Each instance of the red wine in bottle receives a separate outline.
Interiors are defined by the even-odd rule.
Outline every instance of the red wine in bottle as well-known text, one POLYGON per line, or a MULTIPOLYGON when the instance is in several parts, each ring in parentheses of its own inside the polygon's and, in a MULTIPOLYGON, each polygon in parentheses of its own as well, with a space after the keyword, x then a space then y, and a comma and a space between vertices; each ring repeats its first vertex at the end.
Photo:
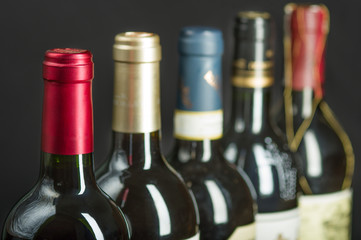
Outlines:
POLYGON ((69 239, 80 240, 108 240, 129 239, 128 225, 122 213, 113 201, 98 188, 93 171, 93 125, 91 87, 93 75, 93 65, 91 53, 87 50, 73 49, 50 49, 45 54, 45 59, 43 63, 44 93, 42 125, 41 168, 40 177, 34 188, 17 203, 10 213, 4 226, 2 240, 16 239, 59 240, 69 239))
POLYGON ((222 83, 222 65, 223 43, 222 34, 220 30, 208 27, 185 27, 180 34, 178 47, 180 56, 179 61, 179 82, 177 104, 174 119, 176 143, 168 159, 171 164, 181 175, 193 193, 197 202, 200 216, 200 239, 208 239, 221 240, 226 239, 255 240, 255 223, 254 216, 256 209, 249 187, 243 176, 237 170, 234 166, 225 160, 220 149, 220 140, 222 136, 223 119, 221 87, 222 83))
POLYGON ((273 32, 271 16, 265 12, 240 12, 236 20, 235 29, 235 56, 232 81, 232 102, 231 121, 226 126, 225 135, 222 141, 223 145, 225 158, 246 172, 253 184, 257 194, 258 213, 256 217, 256 240, 262 240, 285 239, 294 240, 298 239, 299 221, 297 198, 297 175, 296 160, 292 152, 288 149, 287 144, 274 130, 270 115, 271 86, 273 85, 273 51, 272 44, 273 32))
POLYGON ((301 173, 300 184, 303 194, 299 201, 301 219, 300 240, 318 239, 350 239, 351 209, 352 190, 351 185, 354 166, 354 155, 350 140, 324 99, 324 81, 325 49, 329 25, 329 12, 325 5, 295 4, 288 4, 285 8, 285 37, 284 41, 285 53, 285 74, 284 105, 283 110, 277 114, 280 128, 285 131, 290 148, 301 157, 301 173))
POLYGON ((161 48, 158 35, 152 33, 132 32, 127 32, 116 35, 113 53, 115 64, 113 115, 113 141, 112 148, 108 157, 97 172, 97 180, 102 189, 113 198, 129 220, 132 230, 132 239, 142 240, 147 239, 199 239, 198 221, 198 214, 194 200, 184 183, 176 172, 166 162, 161 152, 160 145, 160 110, 159 67, 161 56, 161 48))

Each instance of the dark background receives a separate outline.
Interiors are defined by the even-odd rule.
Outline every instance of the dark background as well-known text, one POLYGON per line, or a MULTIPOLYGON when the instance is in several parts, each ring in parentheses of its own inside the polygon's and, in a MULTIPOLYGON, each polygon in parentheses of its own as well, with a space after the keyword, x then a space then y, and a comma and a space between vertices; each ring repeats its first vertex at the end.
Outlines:
MULTIPOLYGON (((166 153, 172 144, 173 114, 175 103, 177 72, 177 41, 179 30, 185 25, 206 25, 220 28, 224 34, 225 45, 224 64, 224 96, 225 122, 229 121, 230 97, 230 75, 233 46, 233 21, 237 12, 243 10, 256 10, 269 11, 274 17, 277 27, 276 54, 276 78, 275 95, 281 96, 280 88, 283 74, 283 51, 282 42, 283 6, 289 1, 281 0, 186 0, 181 1, 141 0, 97 0, 63 0, 59 1, 47 0, 0 0, 0 74, 1 78, 0 97, 0 146, 1 150, 0 171, 0 222, 1 226, 11 208, 35 183, 38 177, 40 162, 40 143, 43 84, 41 74, 41 65, 45 50, 58 47, 86 48, 93 52, 95 65, 95 79, 93 83, 94 116, 95 120, 95 165, 98 166, 108 151, 111 138, 111 127, 113 75, 112 46, 115 33, 127 31, 143 31, 154 32, 160 35, 163 52, 163 59, 161 63, 161 88, 163 135, 163 149, 166 153)), ((360 132, 361 114, 361 96, 359 88, 361 87, 361 13, 361 1, 350 1, 331 0, 322 2, 329 7, 331 18, 331 28, 328 40, 326 63, 326 99, 351 138, 356 156, 356 165, 354 181, 353 240, 361 239, 361 188, 361 175, 358 162, 361 151, 361 136, 360 132)))

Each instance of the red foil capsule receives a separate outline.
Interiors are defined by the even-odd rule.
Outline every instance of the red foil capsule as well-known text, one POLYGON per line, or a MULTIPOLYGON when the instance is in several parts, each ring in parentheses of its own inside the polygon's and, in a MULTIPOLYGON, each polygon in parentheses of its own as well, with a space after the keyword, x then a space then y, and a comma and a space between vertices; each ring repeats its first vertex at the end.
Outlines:
POLYGON ((45 59, 43 64, 44 91, 42 125, 42 151, 48 153, 64 155, 72 155, 85 154, 93 152, 93 124, 92 101, 92 87, 91 82, 93 78, 93 67, 92 54, 86 50, 64 48, 66 49, 56 49, 48 50, 45 54, 45 59))
POLYGON ((324 71, 325 59, 325 49, 328 31, 329 31, 329 13, 327 7, 323 5, 302 5, 290 4, 286 10, 289 15, 289 29, 291 48, 292 74, 292 88, 295 90, 301 90, 307 87, 313 88, 315 92, 315 97, 322 97, 323 95, 324 71))

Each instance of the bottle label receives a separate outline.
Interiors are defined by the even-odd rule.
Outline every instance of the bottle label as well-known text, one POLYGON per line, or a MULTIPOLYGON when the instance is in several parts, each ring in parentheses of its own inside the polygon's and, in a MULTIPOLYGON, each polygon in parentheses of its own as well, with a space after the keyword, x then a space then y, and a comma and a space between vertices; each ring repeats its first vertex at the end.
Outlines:
POLYGON ((345 240, 350 239, 351 225, 352 189, 347 189, 339 192, 327 194, 305 196, 301 196, 299 200, 299 205, 301 222, 300 233, 300 240, 323 240, 340 239, 345 240))
POLYGON ((198 232, 197 234, 190 238, 184 239, 185 240, 199 240, 200 238, 200 233, 198 232))
POLYGON ((245 226, 243 226, 236 228, 232 235, 227 239, 229 240, 253 240, 255 239, 256 231, 256 227, 255 223, 252 223, 245 226))
POLYGON ((223 112, 222 110, 202 112, 195 112, 176 110, 174 120, 175 137, 178 139, 189 140, 217 139, 222 137, 223 116, 223 112))
MULTIPOLYGON (((300 223, 299 215, 299 211, 296 207, 296 209, 285 211, 273 213, 260 213, 256 215, 256 240, 297 240, 299 233, 299 221, 300 223)), ((312 239, 317 239, 316 237, 312 239)))

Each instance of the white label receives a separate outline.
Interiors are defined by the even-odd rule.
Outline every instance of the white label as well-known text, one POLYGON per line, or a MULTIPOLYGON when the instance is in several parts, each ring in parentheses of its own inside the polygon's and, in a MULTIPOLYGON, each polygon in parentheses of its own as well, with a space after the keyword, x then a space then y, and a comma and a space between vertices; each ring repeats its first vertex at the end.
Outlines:
POLYGON ((183 240, 199 240, 200 238, 200 236, 199 231, 197 234, 190 238, 186 239, 183 240))
POLYGON ((236 228, 232 235, 227 239, 229 240, 253 240, 255 239, 256 231, 256 227, 255 223, 251 223, 253 224, 250 224, 236 228))
POLYGON ((350 239, 351 221, 352 190, 348 189, 339 192, 327 194, 304 196, 299 197, 299 205, 301 221, 300 234, 300 240, 335 240, 333 239, 342 240, 350 239))
MULTIPOLYGON (((297 208, 292 210, 273 213, 260 213, 256 215, 256 240, 297 240, 299 233, 299 221, 300 223, 299 215, 299 211, 297 208)), ((318 240, 316 237, 314 240, 318 240)))
POLYGON ((216 139, 220 138, 222 136, 223 118, 223 112, 222 110, 202 112, 195 112, 176 110, 174 118, 175 137, 180 139, 191 140, 216 139))

